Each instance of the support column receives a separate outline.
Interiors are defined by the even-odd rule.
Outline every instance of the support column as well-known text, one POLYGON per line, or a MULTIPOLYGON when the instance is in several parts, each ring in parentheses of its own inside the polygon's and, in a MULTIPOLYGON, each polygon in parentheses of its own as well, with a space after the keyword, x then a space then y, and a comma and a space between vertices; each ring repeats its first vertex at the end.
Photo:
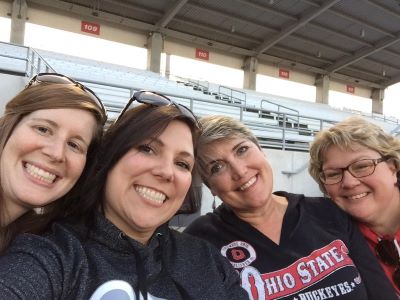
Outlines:
POLYGON ((147 68, 148 70, 159 74, 160 73, 161 65, 161 55, 163 48, 163 38, 161 33, 157 32, 152 32, 148 39, 147 44, 148 53, 147 60, 147 68))
POLYGON ((320 103, 329 104, 329 92, 330 80, 328 75, 318 75, 315 81, 316 91, 316 103, 320 103))
POLYGON ((169 79, 170 77, 170 64, 171 56, 168 52, 166 55, 166 60, 165 73, 165 77, 169 79))
POLYGON ((243 67, 244 73, 244 77, 243 88, 246 89, 252 90, 256 90, 256 77, 258 69, 258 59, 255 57, 248 57, 244 60, 243 67))
POLYGON ((27 4, 25 0, 14 0, 12 7, 11 22, 11 27, 10 42, 15 44, 24 45, 25 25, 27 18, 27 4))
POLYGON ((384 89, 373 89, 371 94, 372 104, 372 112, 374 113, 383 114, 383 107, 384 93, 384 89))

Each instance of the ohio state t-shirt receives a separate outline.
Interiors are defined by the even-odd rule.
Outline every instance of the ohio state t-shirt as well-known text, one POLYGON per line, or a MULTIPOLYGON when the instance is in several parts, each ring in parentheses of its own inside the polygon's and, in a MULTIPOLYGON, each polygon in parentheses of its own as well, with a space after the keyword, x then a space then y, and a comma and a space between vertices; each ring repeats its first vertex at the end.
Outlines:
POLYGON ((248 292, 250 299, 259 300, 270 299, 305 300, 338 299, 386 299, 398 299, 390 283, 372 254, 358 229, 347 216, 330 199, 319 197, 312 198, 283 192, 274 193, 286 197, 289 203, 283 220, 280 243, 278 245, 249 224, 238 218, 229 207, 223 204, 212 213, 202 216, 195 221, 184 231, 205 239, 217 246, 223 256, 227 258, 240 275, 242 287, 248 292))

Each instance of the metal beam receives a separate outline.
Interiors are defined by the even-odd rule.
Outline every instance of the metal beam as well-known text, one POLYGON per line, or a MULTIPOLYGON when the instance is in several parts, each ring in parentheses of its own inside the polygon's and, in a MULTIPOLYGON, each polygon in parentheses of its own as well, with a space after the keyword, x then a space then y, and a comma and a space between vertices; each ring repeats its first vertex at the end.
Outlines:
MULTIPOLYGON (((225 17, 236 21, 250 24, 258 26, 262 28, 279 34, 279 30, 275 28, 265 26, 264 24, 257 23, 249 19, 245 19, 242 17, 227 13, 223 11, 206 7, 193 3, 188 2, 187 5, 188 7, 192 7, 206 11, 206 12, 225 17)), ((333 50, 344 55, 350 56, 353 54, 340 48, 329 45, 320 41, 315 41, 309 38, 304 37, 298 34, 291 34, 289 38, 294 38, 307 43, 313 44, 319 47, 323 47, 328 49, 333 50)), ((244 3, 251 3, 252 6, 271 12, 273 10, 269 8, 267 9, 263 6, 252 2, 247 0, 236 0, 244 3)), ((373 62, 378 63, 384 67, 397 68, 393 65, 389 65, 386 63, 378 62, 370 58, 368 60, 373 62)), ((238 39, 243 39, 243 36, 239 36, 238 33, 234 33, 240 38, 238 39)), ((196 26, 196 23, 191 22, 192 26, 196 26)), ((219 33, 224 34, 224 32, 220 30, 219 33)), ((374 46, 371 44, 367 43, 368 46, 374 46)), ((176 18, 175 21, 182 21, 176 18)), ((225 35, 230 35, 226 31, 225 35)), ((253 42, 256 42, 255 38, 253 42)), ((399 54, 396 55, 400 56, 399 54)), ((208 28, 202 28, 207 29, 208 28)))
POLYGON ((383 4, 376 1, 370 0, 363 0, 366 1, 377 8, 381 10, 385 13, 390 14, 396 18, 399 18, 400 16, 400 14, 395 11, 384 6, 383 4))
POLYGON ((341 0, 331 0, 327 1, 317 9, 311 11, 303 16, 297 21, 288 26, 279 32, 278 34, 271 38, 267 39, 259 46, 254 50, 258 55, 262 53, 272 47, 280 41, 288 36, 321 14, 327 10, 341 0))
POLYGON ((396 74, 398 75, 392 76, 389 80, 385 81, 382 81, 382 83, 385 87, 385 88, 389 86, 397 83, 400 82, 400 73, 396 74))
MULTIPOLYGON (((358 23, 358 24, 376 31, 389 36, 393 37, 393 34, 382 28, 370 23, 363 20, 350 15, 336 9, 333 8, 329 10, 329 12, 348 20, 354 23, 358 23)), ((299 0, 310 5, 315 6, 319 6, 319 4, 313 1, 307 0, 299 0)))
POLYGON ((152 15, 156 16, 160 16, 163 14, 153 9, 149 9, 144 7, 130 4, 126 3, 126 1, 123 2, 118 0, 101 0, 103 1, 107 3, 108 3, 119 6, 120 7, 134 10, 138 12, 143 12, 152 15))
POLYGON ((182 0, 178 1, 172 5, 171 6, 164 15, 156 24, 156 26, 162 28, 166 27, 171 20, 172 20, 182 7, 186 4, 188 0, 182 0))
POLYGON ((326 68, 328 72, 335 72, 345 67, 379 51, 391 45, 400 41, 400 33, 394 38, 390 38, 390 37, 380 40, 374 47, 370 48, 363 48, 355 52, 355 54, 349 57, 343 57, 327 68, 326 68))
MULTIPOLYGON (((329 32, 327 33, 333 34, 342 38, 350 40, 361 44, 362 45, 372 47, 373 45, 365 40, 354 36, 351 36, 347 34, 331 28, 325 27, 327 25, 322 25, 318 23, 310 21, 307 26, 313 27, 319 30, 329 32)), ((237 1, 260 10, 264 11, 283 17, 287 18, 293 21, 297 21, 297 18, 293 16, 288 14, 254 2, 250 0, 235 0, 237 1)), ((396 17, 400 18, 400 14, 394 12, 380 4, 375 1, 369 0, 365 0, 374 5, 385 11, 390 13, 396 17)), ((384 51, 393 55, 400 57, 400 53, 398 53, 389 49, 385 49, 384 51)), ((361 26, 366 25, 359 20, 356 20, 361 26)), ((331 10, 332 13, 336 14, 336 10, 331 10)), ((382 28, 378 28, 378 31, 382 32, 382 28)), ((347 15, 345 19, 350 19, 347 15)), ((385 35, 388 32, 384 31, 385 35)), ((312 3, 316 6, 318 4, 312 3)), ((377 29, 374 26, 373 29, 377 29)), ((306 2, 309 4, 311 2, 306 2)))

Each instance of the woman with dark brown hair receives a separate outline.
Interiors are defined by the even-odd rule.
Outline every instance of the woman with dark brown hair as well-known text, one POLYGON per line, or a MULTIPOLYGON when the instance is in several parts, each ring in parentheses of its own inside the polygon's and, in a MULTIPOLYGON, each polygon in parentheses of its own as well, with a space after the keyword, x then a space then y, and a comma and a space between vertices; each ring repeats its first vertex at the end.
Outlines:
POLYGON ((95 151, 102 135, 103 126, 107 117, 104 107, 100 100, 91 90, 79 83, 61 74, 49 73, 40 73, 33 78, 24 89, 6 104, 4 115, 0 119, 0 252, 5 250, 9 243, 17 233, 26 231, 39 232, 46 227, 48 223, 67 208, 69 200, 78 188, 73 188, 83 173, 85 166, 89 165, 93 159, 95 151), (35 212, 34 208, 40 208, 40 213, 35 212))
MULTIPOLYGON (((189 109, 173 102, 165 96, 150 92, 141 91, 134 94, 118 120, 110 127, 104 137, 97 167, 92 169, 84 192, 78 202, 72 206, 71 219, 54 223, 50 231, 42 236, 26 234, 18 236, 6 255, 0 258, 0 294, 6 299, 122 299, 136 300, 165 299, 249 299, 239 284, 239 278, 227 260, 210 244, 194 237, 174 231, 168 227, 168 222, 180 209, 192 184, 192 173, 194 168, 196 143, 200 128, 196 118, 189 109), (136 102, 143 103, 135 107, 136 102)), ((186 199, 197 208, 196 199, 186 199)))

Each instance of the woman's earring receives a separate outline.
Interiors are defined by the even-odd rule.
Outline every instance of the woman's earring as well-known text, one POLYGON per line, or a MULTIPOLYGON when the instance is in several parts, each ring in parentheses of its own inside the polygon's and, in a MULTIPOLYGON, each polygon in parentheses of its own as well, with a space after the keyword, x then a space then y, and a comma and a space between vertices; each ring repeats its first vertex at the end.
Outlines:
POLYGON ((216 207, 216 205, 215 196, 213 196, 213 200, 212 207, 213 211, 216 207))

